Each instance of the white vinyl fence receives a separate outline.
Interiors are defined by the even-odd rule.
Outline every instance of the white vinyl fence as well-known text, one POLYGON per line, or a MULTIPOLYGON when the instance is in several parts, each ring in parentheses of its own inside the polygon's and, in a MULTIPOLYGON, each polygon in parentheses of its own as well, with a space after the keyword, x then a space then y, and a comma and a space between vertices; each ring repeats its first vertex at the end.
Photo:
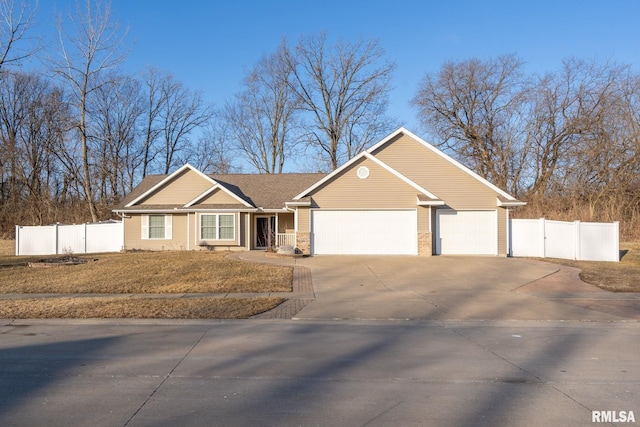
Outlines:
POLYGON ((619 261, 619 223, 594 223, 577 221, 573 222, 552 221, 543 218, 539 219, 510 219, 510 256, 543 257, 593 261, 619 261))
POLYGON ((106 252, 117 252, 123 249, 123 221, 110 221, 101 223, 91 223, 75 225, 66 225, 58 224, 47 226, 16 226, 16 255, 31 255, 76 254, 106 252))

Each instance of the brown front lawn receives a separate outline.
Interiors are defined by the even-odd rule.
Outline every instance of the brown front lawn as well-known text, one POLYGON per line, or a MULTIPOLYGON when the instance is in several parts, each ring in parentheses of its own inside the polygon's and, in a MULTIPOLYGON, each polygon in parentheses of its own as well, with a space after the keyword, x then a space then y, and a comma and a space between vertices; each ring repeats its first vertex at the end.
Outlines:
POLYGON ((622 256, 620 263, 610 262, 578 261, 558 259, 553 259, 545 258, 544 261, 574 267, 581 269, 580 277, 583 281, 594 285, 606 290, 614 292, 640 292, 640 243, 621 243, 620 245, 622 256))
POLYGON ((240 293, 290 292, 292 288, 292 271, 290 267, 254 264, 226 259, 224 253, 181 251, 177 252, 138 252, 86 255, 80 257, 98 259, 86 264, 40 268, 29 267, 27 263, 50 257, 21 257, 0 255, 0 294, 84 294, 91 293, 112 295, 97 297, 68 297, 18 298, 10 297, 0 300, 0 318, 119 318, 242 319, 270 310, 286 300, 282 298, 250 297, 245 298, 175 297, 159 298, 125 295, 130 294, 151 294, 240 293))
POLYGON ((0 293, 206 293, 228 293, 287 292, 292 290, 292 269, 289 267, 253 264, 226 259, 224 253, 185 251, 167 252, 140 252, 118 253, 80 256, 99 260, 87 264, 46 268, 34 268, 26 266, 29 261, 38 261, 37 257, 0 257, 0 293))
POLYGON ((171 319, 244 319, 269 310, 284 302, 283 298, 195 298, 168 298, 84 297, 74 298, 62 297, 60 298, 41 298, 2 300, 0 304, 0 318, 13 319, 74 318, 148 318, 171 319))
POLYGON ((15 253, 15 240, 4 240, 0 239, 0 257, 14 255, 15 253))

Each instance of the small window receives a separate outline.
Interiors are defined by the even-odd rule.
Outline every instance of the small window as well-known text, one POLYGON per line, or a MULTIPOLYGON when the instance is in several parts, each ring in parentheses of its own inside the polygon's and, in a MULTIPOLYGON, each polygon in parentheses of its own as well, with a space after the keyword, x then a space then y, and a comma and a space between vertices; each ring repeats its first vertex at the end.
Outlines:
POLYGON ((152 239, 159 240, 163 239, 168 240, 172 240, 172 215, 152 214, 150 215, 142 215, 141 220, 141 239, 146 240, 152 239))
POLYGON ((200 235, 202 240, 235 240, 235 214, 204 214, 200 216, 200 223, 201 231, 200 235))
POLYGON ((234 232, 235 228, 234 221, 235 215, 219 215, 219 240, 234 240, 234 232))
POLYGON ((149 215, 149 239, 165 239, 165 215, 149 215))
POLYGON ((357 169, 357 175, 360 179, 364 179, 368 178, 370 173, 369 169, 365 166, 362 166, 357 169))
POLYGON ((216 240, 216 215, 203 215, 201 218, 201 238, 205 240, 216 240))

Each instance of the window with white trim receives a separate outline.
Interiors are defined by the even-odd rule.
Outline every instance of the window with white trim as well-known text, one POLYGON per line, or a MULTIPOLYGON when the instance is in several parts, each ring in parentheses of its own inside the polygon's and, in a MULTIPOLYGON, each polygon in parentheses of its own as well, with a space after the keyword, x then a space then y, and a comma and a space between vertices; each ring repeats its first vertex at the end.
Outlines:
POLYGON ((141 220, 141 238, 144 240, 172 240, 172 215, 156 214, 150 214, 148 215, 142 215, 141 220))
POLYGON ((201 240, 235 240, 235 214, 202 214, 200 217, 200 236, 201 240))

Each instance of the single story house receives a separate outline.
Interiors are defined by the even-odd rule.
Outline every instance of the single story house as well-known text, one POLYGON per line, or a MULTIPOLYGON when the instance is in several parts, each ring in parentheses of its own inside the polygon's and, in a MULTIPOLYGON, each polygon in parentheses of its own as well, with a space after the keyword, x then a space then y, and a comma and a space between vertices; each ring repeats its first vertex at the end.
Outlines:
POLYGON ((359 154, 330 174, 205 174, 188 164, 168 175, 151 175, 144 178, 114 211, 124 219, 124 249, 165 250, 252 250, 292 244, 307 255, 332 254, 404 254, 411 255, 460 254, 504 255, 508 253, 508 231, 509 209, 524 204, 404 128, 400 128, 367 150, 359 154))

